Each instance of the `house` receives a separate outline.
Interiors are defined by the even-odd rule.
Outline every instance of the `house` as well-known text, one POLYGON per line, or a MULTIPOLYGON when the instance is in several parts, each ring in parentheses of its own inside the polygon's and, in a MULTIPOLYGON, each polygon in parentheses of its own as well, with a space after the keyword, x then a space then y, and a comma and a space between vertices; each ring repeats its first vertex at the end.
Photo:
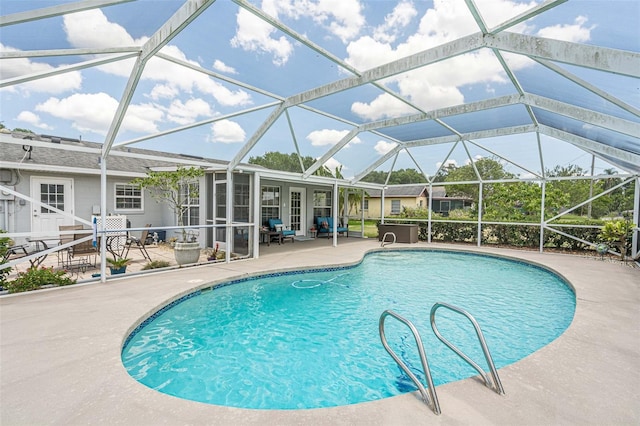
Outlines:
MULTIPOLYGON (((415 185, 408 185, 388 187, 384 192, 384 217, 390 217, 400 215, 405 208, 418 209, 427 209, 429 205, 429 186, 424 184, 417 184, 415 185)), ((464 197, 447 197, 445 186, 433 186, 431 195, 432 201, 432 212, 447 215, 451 210, 470 207, 473 201, 464 197)), ((364 213, 367 218, 381 218, 382 190, 367 190, 367 196, 364 201, 364 213)))
POLYGON ((186 226, 191 226, 202 247, 212 247, 218 242, 224 250, 231 243, 233 252, 241 256, 251 256, 259 228, 273 218, 279 218, 299 236, 309 235, 315 216, 333 216, 334 191, 338 191, 336 179, 316 176, 302 179, 300 174, 276 171, 249 164, 240 163, 231 175, 233 186, 231 209, 227 209, 228 162, 201 157, 125 147, 113 147, 107 158, 105 170, 106 182, 102 182, 101 159, 102 144, 73 139, 44 135, 0 133, 0 210, 0 228, 14 235, 17 242, 23 242, 27 236, 56 241, 59 235, 59 226, 82 223, 90 229, 93 217, 101 217, 101 189, 104 184, 106 201, 105 215, 133 228, 143 228, 146 224, 165 229, 166 239, 179 234, 175 215, 167 206, 157 203, 146 191, 131 184, 131 179, 144 176, 150 170, 173 170, 178 165, 201 167, 205 172, 199 183, 199 198, 193 198, 184 193, 189 208, 183 219, 186 226), (227 240, 227 232, 233 232, 234 238, 227 240), (227 219, 227 214, 231 214, 231 227, 227 219))

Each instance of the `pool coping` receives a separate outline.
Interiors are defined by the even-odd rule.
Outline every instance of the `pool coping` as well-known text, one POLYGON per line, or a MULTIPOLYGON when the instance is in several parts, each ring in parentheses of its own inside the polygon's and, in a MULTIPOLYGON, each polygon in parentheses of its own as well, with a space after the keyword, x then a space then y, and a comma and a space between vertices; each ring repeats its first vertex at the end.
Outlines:
POLYGON ((532 424, 573 423, 596 424, 639 424, 640 418, 638 382, 640 377, 640 270, 606 262, 572 256, 504 249, 459 247, 442 244, 397 244, 391 248, 434 249, 483 253, 524 260, 552 270, 565 278, 574 288, 577 300, 574 320, 562 336, 523 360, 499 370, 507 395, 500 397, 473 378, 436 387, 443 415, 436 416, 421 402, 416 392, 382 400, 340 407, 304 410, 253 410, 214 406, 175 398, 146 388, 127 374, 119 359, 121 344, 135 325, 166 302, 223 280, 290 271, 304 265, 336 267, 360 263, 365 253, 378 249, 379 242, 363 240, 346 245, 270 255, 253 260, 168 271, 95 285, 79 286, 0 298, 1 424, 83 424, 90 423, 153 424, 209 424, 215 419, 215 424, 393 424, 416 423, 532 424))

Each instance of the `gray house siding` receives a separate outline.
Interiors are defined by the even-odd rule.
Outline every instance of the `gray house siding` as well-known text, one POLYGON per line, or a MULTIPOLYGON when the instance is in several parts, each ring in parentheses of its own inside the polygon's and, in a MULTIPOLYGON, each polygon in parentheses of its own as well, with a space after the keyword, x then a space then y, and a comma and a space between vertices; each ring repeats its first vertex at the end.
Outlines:
MULTIPOLYGON (((73 213, 77 216, 90 221, 94 212, 100 214, 100 176, 81 174, 50 173, 39 171, 32 172, 24 171, 20 174, 20 180, 15 186, 16 191, 32 198, 31 185, 33 179, 62 178, 72 179, 72 186, 74 209, 73 213)), ((115 210, 115 183, 127 183, 131 178, 117 176, 107 178, 107 215, 124 214, 130 222, 131 227, 141 227, 149 223, 159 226, 169 223, 174 223, 171 212, 167 209, 162 207, 153 200, 147 192, 143 192, 143 211, 115 210)), ((30 202, 22 201, 18 197, 5 203, 0 203, 2 210, 0 217, 0 228, 12 232, 32 232, 32 215, 37 206, 32 207, 30 202), (3 211, 7 208, 7 214, 3 211)))

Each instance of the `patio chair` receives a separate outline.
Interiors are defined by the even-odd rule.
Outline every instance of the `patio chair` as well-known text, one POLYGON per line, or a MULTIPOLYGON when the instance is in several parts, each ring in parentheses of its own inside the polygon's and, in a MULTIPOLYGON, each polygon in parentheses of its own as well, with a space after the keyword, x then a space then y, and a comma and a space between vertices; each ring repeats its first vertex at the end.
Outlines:
POLYGON ((294 242, 295 232, 294 230, 286 229, 283 224, 282 220, 278 218, 274 219, 268 219, 269 228, 272 232, 276 232, 281 233, 282 237, 281 236, 283 243, 285 239, 291 239, 292 242, 294 242))
POLYGON ((132 236, 128 236, 124 248, 122 257, 126 258, 129 252, 132 247, 138 248, 143 256, 144 259, 151 261, 150 255, 148 253, 145 247, 147 242, 147 238, 149 233, 149 229, 152 225, 147 223, 145 226, 146 229, 143 230, 140 238, 132 236))
MULTIPOLYGON (((84 272, 89 268, 95 268, 97 264, 98 250, 91 240, 87 240, 75 244, 68 248, 67 254, 68 258, 64 267, 71 271, 75 270, 84 272)), ((73 234, 73 241, 81 240, 91 235, 87 233, 80 234, 73 234)), ((80 229, 84 229, 81 226, 80 229)))
MULTIPOLYGON (((59 266, 65 267, 69 266, 71 258, 72 247, 68 247, 55 252, 57 253, 58 263, 59 266)), ((59 225, 59 231, 61 232, 79 230, 83 229, 83 225, 59 225)), ((59 245, 63 245, 74 241, 74 234, 69 233, 67 234, 61 234, 60 236, 59 245)))
MULTIPOLYGON (((316 226, 318 237, 322 234, 326 234, 328 239, 332 235, 333 231, 333 217, 327 216, 329 217, 316 217, 315 222, 316 222, 316 226)), ((339 223, 335 231, 339 234, 345 234, 348 238, 348 223, 346 227, 339 223)))

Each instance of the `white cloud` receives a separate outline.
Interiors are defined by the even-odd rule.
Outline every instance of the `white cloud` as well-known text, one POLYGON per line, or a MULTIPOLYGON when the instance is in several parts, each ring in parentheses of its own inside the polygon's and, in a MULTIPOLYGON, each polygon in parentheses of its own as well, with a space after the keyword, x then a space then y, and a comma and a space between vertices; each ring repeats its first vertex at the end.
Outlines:
POLYGON ((237 74, 237 72, 233 67, 229 66, 228 66, 223 62, 219 60, 215 60, 213 66, 215 70, 229 74, 237 74))
POLYGON ((166 99, 171 99, 177 96, 179 92, 178 92, 177 88, 168 84, 156 84, 153 88, 149 95, 153 100, 157 100, 165 98, 166 99))
MULTIPOLYGON (((100 9, 96 9, 63 15, 63 29, 71 46, 78 48, 99 48, 133 46, 141 46, 148 38, 135 39, 129 35, 125 28, 115 23, 110 22, 100 9)), ((131 58, 124 60, 110 63, 97 67, 102 71, 111 74, 123 77, 128 77, 135 63, 135 59, 131 58)))
MULTIPOLYGON (((312 146, 332 146, 336 144, 346 136, 350 132, 346 130, 338 131, 340 130, 325 129, 312 131, 306 138, 311 142, 312 146)), ((345 148, 352 144, 357 144, 362 142, 358 137, 354 137, 345 147, 345 148)))
POLYGON ((410 23, 413 18, 418 14, 412 2, 404 0, 397 4, 392 12, 386 16, 383 24, 374 29, 373 38, 382 42, 393 43, 396 39, 400 31, 410 23))
MULTIPOLYGON (((449 106, 465 103, 461 87, 474 84, 484 84, 489 95, 494 91, 493 85, 510 83, 501 65, 490 50, 484 49, 462 55, 386 79, 384 83, 390 87, 397 85, 399 94, 426 111, 449 106)), ((445 43, 478 31, 476 24, 464 1, 434 0, 434 5, 421 18, 418 31, 394 48, 390 43, 396 37, 392 26, 387 33, 382 34, 384 25, 375 29, 374 37, 364 36, 348 44, 346 62, 361 70, 366 70, 445 43)), ((384 118, 410 108, 402 105, 390 95, 382 94, 369 103, 356 103, 352 105, 352 111, 362 117, 371 120, 384 118)), ((533 7, 536 3, 519 3, 507 0, 481 0, 479 7, 484 17, 491 15, 496 25, 533 7)), ((586 18, 579 17, 573 25, 552 27, 540 30, 538 34, 549 34, 557 38, 584 41, 592 28, 585 28, 586 18)), ((531 65, 531 61, 510 58, 509 65, 515 70, 531 65)), ((531 27, 521 24, 510 31, 532 31, 531 27)))
POLYGON ((393 117, 417 112, 414 108, 402 102, 389 94, 385 93, 375 98, 371 103, 359 102, 354 102, 351 107, 351 111, 355 114, 365 119, 374 120, 385 117, 393 117))
POLYGON ((285 64, 293 52, 293 47, 286 37, 272 38, 273 33, 277 30, 269 24, 242 8, 240 8, 237 17, 237 29, 236 34, 231 41, 232 47, 239 47, 246 51, 261 52, 272 54, 274 64, 280 66, 285 64))
POLYGON ((342 174, 342 172, 346 169, 345 168, 342 163, 341 163, 337 160, 333 158, 329 158, 323 165, 329 169, 333 176, 335 176, 335 171, 336 169, 340 169, 342 174))
POLYGON ((333 34, 338 37, 345 43, 357 36, 365 23, 365 19, 362 13, 362 6, 359 0, 320 0, 316 2, 308 1, 306 5, 301 5, 300 9, 306 12, 307 16, 312 17, 316 22, 321 23, 333 34))
POLYGON ((366 22, 363 12, 362 2, 358 0, 262 0, 262 9, 268 14, 276 18, 282 15, 292 19, 310 18, 317 24, 321 26, 333 36, 339 37, 344 44, 354 38, 360 33, 366 22))
POLYGON ((76 47, 111 47, 139 45, 141 41, 135 41, 121 25, 110 22, 100 9, 94 9, 86 11, 64 15, 63 18, 63 28, 70 44, 76 47))
POLYGON ((397 143, 388 142, 381 140, 379 141, 378 141, 374 147, 375 150, 378 154, 383 155, 387 153, 396 147, 397 143))
MULTIPOLYGON (((118 101, 104 92, 93 94, 75 94, 63 99, 52 97, 35 107, 36 111, 45 112, 55 117, 72 121, 72 127, 83 132, 90 132, 105 135, 112 121, 118 106, 118 101)), ((131 104, 128 109, 121 127, 123 131, 130 131, 144 133, 158 132, 156 123, 164 117, 162 111, 149 104, 131 104)))
POLYGON ((213 115, 210 106, 203 99, 190 99, 183 103, 182 101, 175 99, 167 110, 167 119, 178 124, 183 125, 190 124, 196 121, 197 118, 203 116, 205 117, 213 115))
MULTIPOLYGON (((484 158, 483 156, 478 154, 479 155, 475 155, 472 159, 474 163, 484 158)), ((471 164, 471 160, 470 159, 466 159, 465 164, 467 165, 471 164)))
MULTIPOLYGON (((458 167, 458 163, 457 162, 455 159, 448 159, 444 164, 444 168, 453 167, 458 167)), ((440 166, 444 163, 440 162, 437 162, 436 164, 436 168, 440 168, 440 166)))
MULTIPOLYGON (((20 91, 28 94, 32 92, 58 94, 73 90, 81 89, 82 83, 82 74, 78 71, 65 72, 65 73, 24 83, 14 86, 9 86, 3 90, 13 91, 11 92, 20 91)), ((4 80, 26 75, 37 73, 50 72, 57 68, 43 62, 36 62, 26 58, 17 58, 15 59, 3 59, 0 69, 0 80, 4 80)), ((0 44, 0 52, 15 52, 20 50, 0 44)))
POLYGON ((43 123, 38 115, 32 112, 28 111, 21 111, 16 118, 17 121, 25 122, 32 126, 45 130, 49 130, 54 129, 45 123, 43 123))
POLYGON ((238 123, 230 120, 222 120, 213 123, 211 127, 212 133, 212 141, 228 144, 233 143, 240 143, 245 141, 246 133, 238 123))
MULTIPOLYGON (((343 44, 357 37, 366 23, 362 11, 363 7, 360 0, 263 0, 261 8, 264 12, 277 19, 281 15, 295 20, 305 18, 312 19, 316 24, 320 25, 333 36, 339 37, 343 44)), ((274 64, 280 66, 285 64, 293 53, 293 45, 285 36, 275 37, 276 31, 273 27, 244 9, 240 8, 236 18, 237 25, 235 37, 231 41, 231 45, 247 51, 266 53, 272 55, 274 64)))
MULTIPOLYGON (((516 0, 503 0, 499 1, 493 0, 475 0, 476 5, 478 8, 486 25, 490 28, 502 23, 517 15, 535 7, 541 1, 531 1, 528 3, 516 0)), ((527 23, 521 23, 514 27, 510 27, 508 31, 517 32, 525 31, 529 28, 527 23)))
MULTIPOLYGON (((238 106, 251 104, 251 98, 248 92, 241 89, 234 91, 227 88, 217 81, 206 75, 154 56, 146 63, 141 79, 160 82, 153 89, 149 95, 152 99, 156 100, 175 97, 182 93, 190 94, 196 90, 214 97, 216 101, 225 106, 238 106)), ((64 26, 69 42, 75 47, 139 46, 148 41, 148 36, 135 39, 128 34, 124 28, 117 24, 110 22, 99 9, 87 11, 64 16, 64 26)), ((128 77, 135 62, 134 58, 103 65, 97 68, 104 72, 123 77, 128 77)), ((197 62, 189 59, 176 45, 166 45, 160 51, 165 54, 199 67, 197 62)))
POLYGON ((585 16, 578 16, 575 20, 573 24, 569 25, 563 24, 543 28, 538 31, 537 35, 541 37, 579 43, 590 41, 590 32, 597 26, 584 27, 588 20, 585 16))

